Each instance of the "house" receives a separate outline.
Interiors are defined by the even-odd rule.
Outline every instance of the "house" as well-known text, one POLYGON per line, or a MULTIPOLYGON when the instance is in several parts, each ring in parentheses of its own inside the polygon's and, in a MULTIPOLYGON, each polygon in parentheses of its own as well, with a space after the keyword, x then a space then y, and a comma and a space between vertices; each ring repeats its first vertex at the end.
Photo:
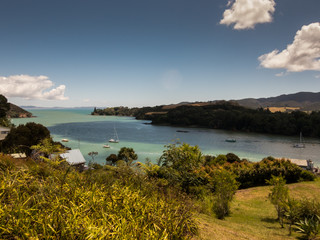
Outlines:
POLYGON ((10 132, 10 128, 5 127, 1 126, 0 127, 0 141, 5 139, 5 138, 8 134, 10 132))
POLYGON ((86 161, 79 149, 75 149, 71 150, 68 150, 67 152, 60 154, 60 157, 66 160, 71 166, 75 166, 79 168, 79 169, 83 169, 85 166, 86 161))
POLYGON ((312 171, 313 173, 314 169, 314 165, 313 161, 309 159, 310 160, 296 159, 286 159, 288 160, 292 163, 297 165, 302 168, 302 169, 312 171))

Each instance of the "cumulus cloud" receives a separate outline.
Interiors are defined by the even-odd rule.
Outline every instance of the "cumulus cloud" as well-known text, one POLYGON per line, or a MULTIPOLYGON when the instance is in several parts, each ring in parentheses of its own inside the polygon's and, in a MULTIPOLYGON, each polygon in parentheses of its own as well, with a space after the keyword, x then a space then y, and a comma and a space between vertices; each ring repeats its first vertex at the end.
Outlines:
POLYGON ((303 26, 296 34, 293 43, 288 45, 286 49, 280 52, 280 51, 276 49, 269 53, 263 55, 258 58, 261 66, 265 68, 278 69, 283 68, 290 72, 299 72, 307 70, 311 70, 320 71, 320 22, 303 26))
POLYGON ((231 7, 223 12, 223 18, 220 22, 220 24, 224 24, 230 26, 228 25, 234 24, 234 28, 239 30, 244 29, 250 29, 254 28, 256 24, 263 23, 267 23, 272 21, 272 15, 275 10, 275 4, 274 0, 237 0, 233 1, 228 1, 227 7, 231 7))
POLYGON ((15 75, 6 77, 0 75, 0 93, 7 97, 19 97, 27 99, 56 100, 67 100, 68 98, 64 96, 65 89, 65 85, 61 85, 55 88, 52 88, 54 85, 52 81, 46 76, 15 75))

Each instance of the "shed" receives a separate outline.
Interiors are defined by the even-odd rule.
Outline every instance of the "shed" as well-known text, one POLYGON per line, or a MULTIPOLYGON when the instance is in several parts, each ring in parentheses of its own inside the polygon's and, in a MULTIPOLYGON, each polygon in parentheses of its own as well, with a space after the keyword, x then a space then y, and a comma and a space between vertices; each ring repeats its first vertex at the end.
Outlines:
POLYGON ((72 149, 74 150, 69 150, 65 153, 60 154, 60 157, 64 158, 69 164, 73 166, 79 165, 83 165, 87 162, 86 161, 83 156, 79 149, 72 149))

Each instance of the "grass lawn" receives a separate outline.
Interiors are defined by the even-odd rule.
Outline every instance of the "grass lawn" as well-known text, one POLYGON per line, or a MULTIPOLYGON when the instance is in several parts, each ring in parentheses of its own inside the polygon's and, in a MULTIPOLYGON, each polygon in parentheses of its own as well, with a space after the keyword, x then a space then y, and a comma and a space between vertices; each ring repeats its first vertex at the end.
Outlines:
MULTIPOLYGON (((276 220, 277 215, 274 207, 267 198, 270 191, 269 185, 264 187, 258 187, 247 189, 237 191, 231 209, 231 216, 223 220, 216 219, 214 215, 210 216, 204 214, 200 214, 196 217, 199 222, 200 234, 195 240, 205 240, 220 239, 218 240, 261 239, 273 240, 288 239, 297 239, 300 235, 300 234, 293 232, 292 236, 288 236, 288 227, 281 228, 279 223, 276 220)), ((288 185, 291 197, 298 199, 301 198, 320 199, 320 178, 313 182, 305 182, 288 185)))

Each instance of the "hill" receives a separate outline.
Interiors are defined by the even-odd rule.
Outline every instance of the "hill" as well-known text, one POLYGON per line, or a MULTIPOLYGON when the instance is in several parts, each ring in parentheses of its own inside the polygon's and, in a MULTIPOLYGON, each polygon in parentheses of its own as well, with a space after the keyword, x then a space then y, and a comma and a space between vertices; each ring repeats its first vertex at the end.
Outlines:
POLYGON ((10 104, 10 108, 7 114, 9 116, 7 117, 14 118, 23 118, 32 117, 32 113, 29 112, 25 110, 18 106, 11 103, 10 104))
POLYGON ((284 94, 279 96, 266 98, 260 98, 256 99, 252 98, 248 98, 235 101, 242 106, 256 109, 261 107, 264 108, 270 108, 270 110, 279 111, 291 111, 295 110, 308 111, 320 111, 320 92, 316 93, 308 92, 300 92, 292 94, 284 94))

